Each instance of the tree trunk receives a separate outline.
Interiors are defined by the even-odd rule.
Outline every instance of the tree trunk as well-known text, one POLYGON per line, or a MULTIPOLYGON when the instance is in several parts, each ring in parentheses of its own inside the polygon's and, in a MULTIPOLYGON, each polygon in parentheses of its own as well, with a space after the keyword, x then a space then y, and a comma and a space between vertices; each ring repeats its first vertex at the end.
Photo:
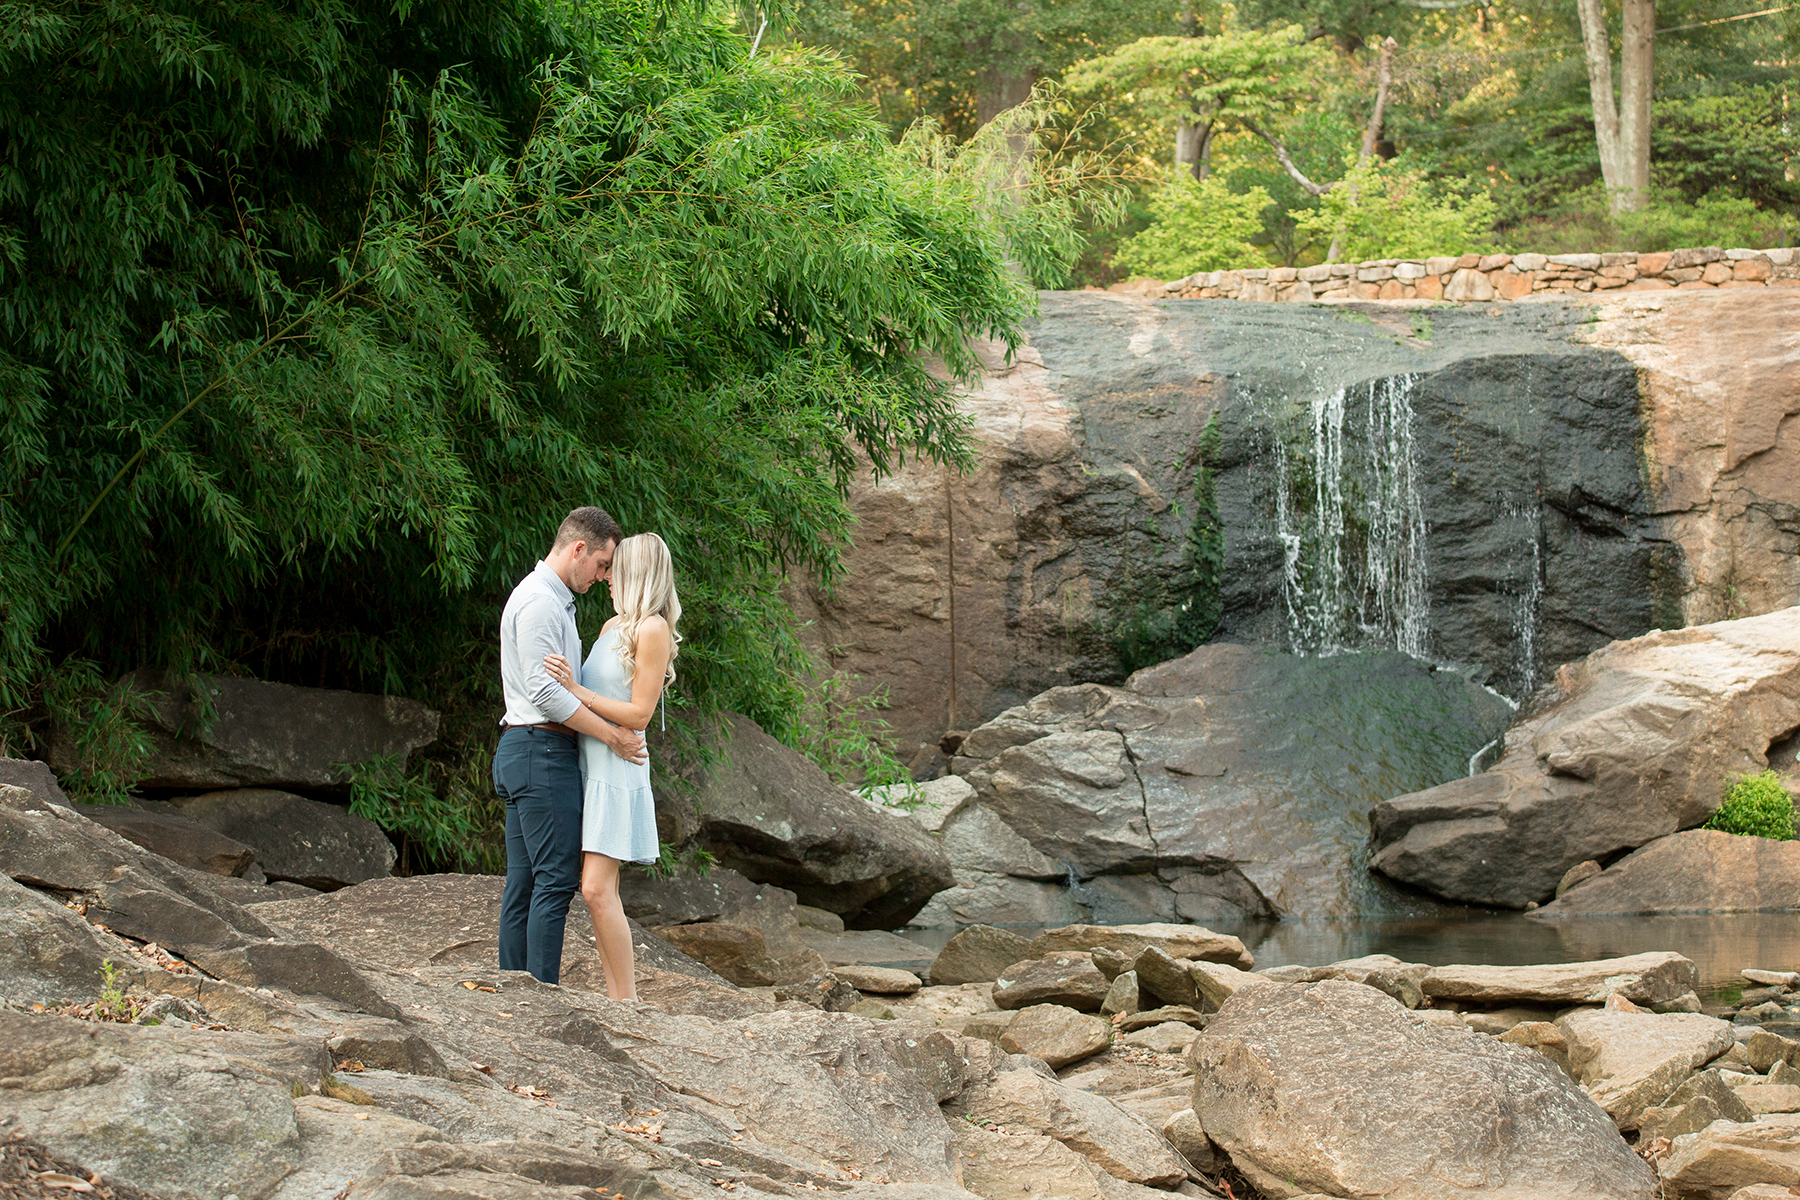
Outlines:
POLYGON ((1610 206, 1615 213, 1633 211, 1643 206, 1649 179, 1649 170, 1655 10, 1653 0, 1623 0, 1624 14, 1620 73, 1623 104, 1615 102, 1612 56, 1602 0, 1577 0, 1602 175, 1610 206))
POLYGON ((1621 98, 1619 120, 1619 135, 1623 183, 1625 190, 1623 211, 1640 210, 1648 200, 1654 70, 1655 0, 1623 0, 1623 15, 1621 53, 1621 98))
POLYGON ((1027 71, 1014 73, 1002 68, 989 68, 980 72, 978 77, 979 89, 977 96, 977 126, 985 125, 1002 113, 1029 99, 1035 80, 1035 72, 1027 71))
POLYGON ((1193 122, 1183 122, 1177 126, 1175 140, 1175 161, 1178 166, 1186 167, 1196 180, 1205 179, 1207 172, 1207 166, 1201 153, 1205 130, 1201 124, 1193 122))

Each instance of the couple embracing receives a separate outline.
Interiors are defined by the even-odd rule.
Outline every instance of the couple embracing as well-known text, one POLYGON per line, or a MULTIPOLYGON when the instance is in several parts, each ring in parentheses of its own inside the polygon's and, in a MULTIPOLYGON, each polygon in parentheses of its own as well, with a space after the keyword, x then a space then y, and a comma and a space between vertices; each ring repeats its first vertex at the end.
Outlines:
POLYGON ((655 862, 659 849, 647 754, 643 734, 674 671, 680 613, 669 550, 654 532, 624 537, 616 521, 599 507, 581 507, 563 519, 550 552, 513 591, 500 619, 501 671, 506 710, 493 768, 494 786, 506 803, 507 870, 499 928, 499 968, 528 971, 542 982, 558 983, 566 919, 577 887, 589 911, 610 998, 636 1000, 632 937, 618 894, 621 862, 655 862), (615 611, 584 661, 577 629, 574 598, 600 581, 608 582, 615 611))

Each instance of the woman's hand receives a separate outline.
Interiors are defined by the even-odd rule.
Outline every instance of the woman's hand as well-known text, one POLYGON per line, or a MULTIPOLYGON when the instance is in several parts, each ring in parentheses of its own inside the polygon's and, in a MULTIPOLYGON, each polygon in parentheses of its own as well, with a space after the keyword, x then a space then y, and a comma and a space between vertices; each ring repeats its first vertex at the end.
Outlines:
POLYGON ((546 655, 543 661, 546 671, 557 683, 571 690, 576 686, 576 679, 571 665, 567 659, 559 654, 546 655))

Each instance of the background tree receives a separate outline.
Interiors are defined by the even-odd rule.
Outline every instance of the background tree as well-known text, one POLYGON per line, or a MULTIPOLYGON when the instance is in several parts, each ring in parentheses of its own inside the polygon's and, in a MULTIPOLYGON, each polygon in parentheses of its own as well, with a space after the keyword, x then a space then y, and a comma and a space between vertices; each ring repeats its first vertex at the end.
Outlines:
POLYGON ((1622 0, 1622 24, 1619 60, 1619 95, 1615 102, 1613 59, 1602 0, 1577 0, 1599 157, 1609 203, 1615 212, 1637 211, 1646 202, 1650 179, 1652 100, 1654 77, 1655 0, 1622 0))

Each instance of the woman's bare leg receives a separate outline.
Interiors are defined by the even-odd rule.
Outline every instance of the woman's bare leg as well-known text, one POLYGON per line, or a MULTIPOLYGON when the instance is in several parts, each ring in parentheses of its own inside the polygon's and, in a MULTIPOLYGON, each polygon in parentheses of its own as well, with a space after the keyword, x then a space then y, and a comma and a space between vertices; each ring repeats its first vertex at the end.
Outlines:
POLYGON ((619 896, 619 861, 598 853, 584 852, 580 891, 590 913, 595 933, 595 941, 603 968, 609 997, 616 1000, 636 1000, 633 938, 619 896))

